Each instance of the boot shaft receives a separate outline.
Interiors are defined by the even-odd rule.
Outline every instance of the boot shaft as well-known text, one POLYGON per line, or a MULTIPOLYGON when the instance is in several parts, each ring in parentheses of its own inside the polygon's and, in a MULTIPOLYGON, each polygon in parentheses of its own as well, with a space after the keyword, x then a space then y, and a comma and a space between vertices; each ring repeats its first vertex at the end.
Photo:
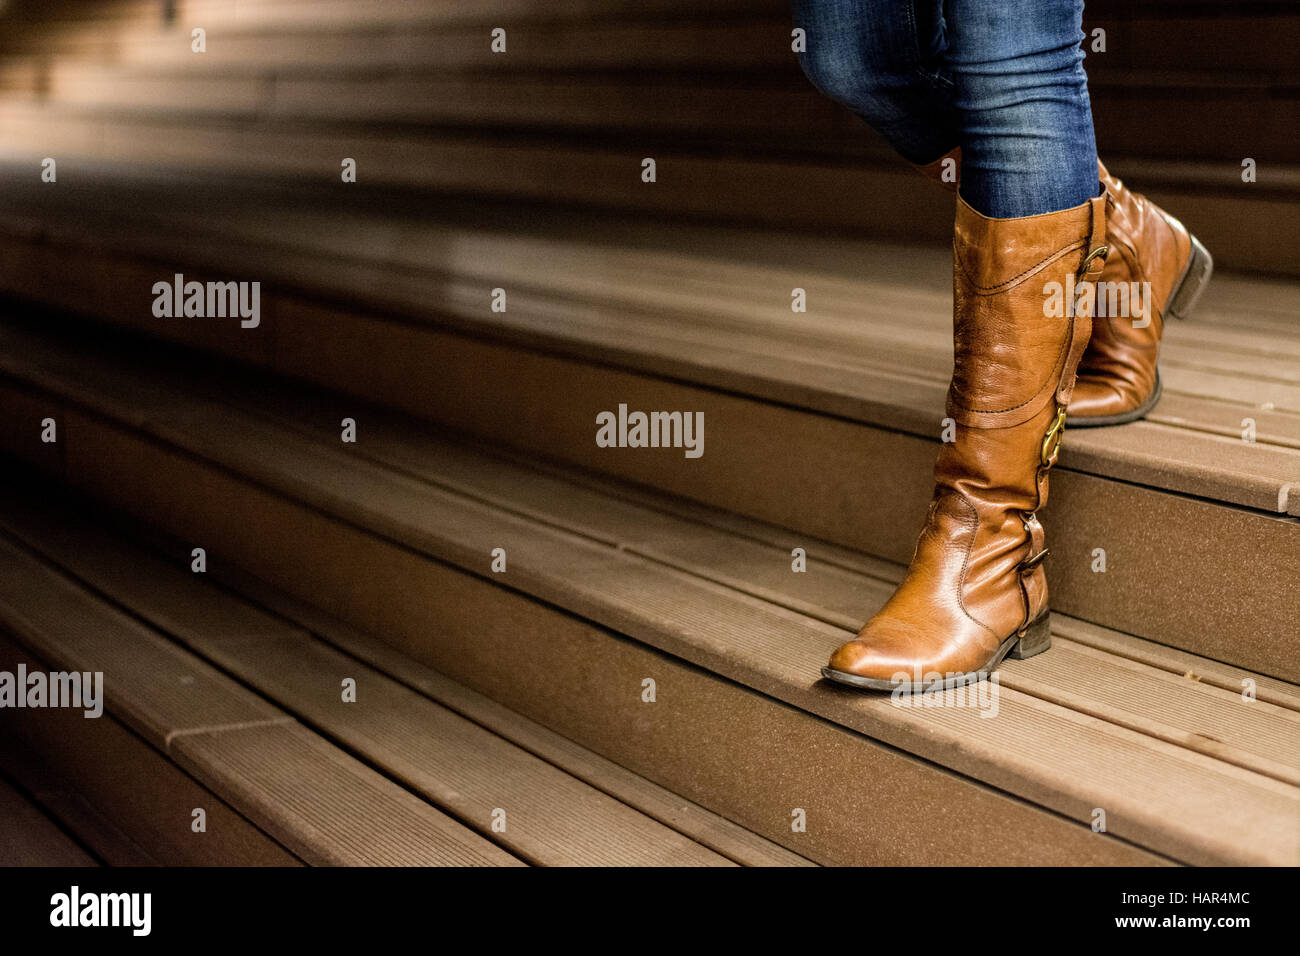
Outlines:
POLYGON ((959 198, 954 233, 954 367, 945 413, 956 422, 956 439, 942 447, 935 470, 936 484, 991 508, 1032 512, 1046 503, 1046 470, 1053 464, 1076 371, 1091 330, 1092 288, 1106 261, 1104 195, 1075 208, 1037 216, 1005 220, 984 217, 959 198))

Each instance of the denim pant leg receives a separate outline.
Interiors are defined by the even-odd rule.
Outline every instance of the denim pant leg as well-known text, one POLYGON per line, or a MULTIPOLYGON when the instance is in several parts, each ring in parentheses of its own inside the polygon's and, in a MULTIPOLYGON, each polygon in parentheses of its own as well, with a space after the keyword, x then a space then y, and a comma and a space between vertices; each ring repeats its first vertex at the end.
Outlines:
POLYGON ((980 213, 997 218, 1015 218, 1075 207, 1100 193, 1096 149, 1081 43, 1083 0, 947 0, 945 67, 955 86, 954 104, 958 114, 963 148, 960 193, 980 213))
POLYGON ((943 31, 942 0, 793 0, 793 23, 806 31, 806 50, 800 54, 800 64, 813 85, 830 98, 848 107, 877 131, 908 161, 920 164, 932 162, 958 145, 958 115, 952 105, 953 86, 942 73, 943 31))

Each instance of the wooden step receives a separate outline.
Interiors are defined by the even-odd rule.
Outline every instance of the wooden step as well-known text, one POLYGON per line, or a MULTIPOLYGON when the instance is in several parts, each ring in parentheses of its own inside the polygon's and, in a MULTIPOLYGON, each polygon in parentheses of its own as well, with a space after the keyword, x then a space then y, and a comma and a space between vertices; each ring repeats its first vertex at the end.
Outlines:
POLYGON ((4 518, 31 545, 64 562, 79 553, 73 565, 87 584, 270 698, 371 764, 531 862, 558 865, 726 865, 731 859, 758 865, 799 865, 806 861, 627 773, 614 772, 585 756, 581 748, 559 746, 543 731, 443 679, 443 695, 469 705, 470 711, 494 710, 495 722, 566 756, 565 762, 584 768, 594 780, 587 783, 509 740, 323 643, 295 624, 265 613, 94 531, 85 521, 74 528, 63 515, 6 512, 4 518), (341 676, 357 681, 357 708, 342 705, 338 700, 341 676), (625 801, 630 794, 678 825, 674 828, 659 822, 625 801), (692 838, 695 833, 729 853, 714 852, 692 838), (504 832, 493 830, 493 816, 504 812, 504 832), (612 785, 622 796, 609 796, 598 784, 612 785))
MULTIPOLYGON (((0 758, 0 767, 24 785, 44 807, 100 859, 112 866, 166 865, 177 866, 296 866, 299 860, 112 715, 87 720, 78 710, 5 711, 7 735, 0 758), (192 830, 194 808, 204 809, 207 831, 198 834, 192 830)), ((14 674, 18 662, 26 665, 28 673, 53 669, 11 640, 0 639, 0 668, 14 674)))
MULTIPOLYGON (((652 72, 575 75, 523 70, 468 74, 434 65, 392 74, 356 66, 354 73, 276 72, 275 65, 232 67, 229 72, 196 71, 184 60, 163 71, 151 63, 125 68, 118 65, 30 58, 0 64, 0 86, 8 102, 117 123, 150 118, 199 127, 217 118, 249 127, 268 124, 313 123, 322 142, 367 133, 381 125, 540 131, 571 137, 577 132, 632 139, 651 150, 684 145, 753 154, 793 153, 821 159, 894 158, 887 144, 846 110, 815 91, 793 61, 753 77, 711 73, 652 72)), ((1267 157, 1266 173, 1300 162, 1300 149, 1291 133, 1300 117, 1300 78, 1277 74, 1217 74, 1143 71, 1096 71, 1089 81, 1099 150, 1113 163, 1135 153, 1170 160, 1194 156, 1238 171, 1243 155, 1267 157), (1201 123, 1190 151, 1183 105, 1194 100, 1201 123), (1257 119, 1247 133, 1237 120, 1247 107, 1257 119)))
MULTIPOLYGON (((809 765, 808 734, 823 726, 856 761, 878 762, 877 788, 897 788, 901 767, 913 778, 920 758, 940 767, 935 801, 963 792, 963 814, 983 785, 998 788, 1005 813, 1032 808, 1097 844, 1090 853, 1124 853, 1112 838, 1185 862, 1282 862, 1296 857, 1295 686, 1204 660, 1188 669, 1157 647, 1118 635, 1089 643, 1086 627, 1066 621, 1053 654, 1004 668, 996 720, 983 720, 972 708, 895 708, 887 698, 841 692, 814 679, 826 654, 884 599, 898 570, 876 578, 825 559, 819 543, 802 535, 759 547, 757 530, 740 533, 625 501, 611 487, 592 497, 578 483, 548 485, 545 475, 467 455, 433 440, 387 439, 379 412, 362 416, 367 436, 354 451, 315 436, 309 421, 293 427, 262 421, 240 408, 172 391, 160 373, 85 403, 100 386, 83 376, 79 398, 62 410, 65 480, 188 542, 210 545, 214 568, 230 560, 267 585, 292 594, 619 762, 819 862, 916 860, 912 843, 956 806, 889 819, 889 844, 910 833, 893 855, 843 811, 861 799, 878 808, 885 789, 866 789, 857 771, 848 796, 829 767, 809 765), (790 811, 816 803, 818 833, 789 834, 790 811), (791 544, 806 545, 819 573, 789 574, 791 544), (658 677, 665 704, 646 717, 639 682, 658 677), (1086 827, 1095 808, 1105 809, 1111 838, 1100 838, 1086 827), (783 714, 798 734, 752 733, 783 714), (490 573, 491 550, 506 547, 509 572, 490 573), (136 410, 134 425, 107 411, 114 402, 136 410), (735 784, 756 774, 772 784, 759 790, 735 784), (1247 679, 1270 699, 1242 700, 1247 679), (718 728, 717 739, 701 740, 699 727, 718 728)), ((1021 835, 1017 858, 1044 861, 1061 849, 1021 835)), ((89 575, 84 549, 71 547, 60 557, 89 575)), ((105 557, 99 574, 133 564, 105 557)), ((158 601, 144 588, 134 601, 158 601)))
MULTIPOLYGON (((20 17, 1 42, 0 87, 31 93, 43 115, 54 121, 68 104, 162 108, 174 122, 126 131, 125 141, 154 149, 183 138, 184 114, 198 113, 198 128, 188 130, 192 144, 216 144, 202 117, 214 113, 276 123, 309 118, 324 141, 340 137, 339 121, 364 119, 346 138, 355 142, 383 120, 555 129, 596 126, 607 144, 612 130, 634 130, 642 150, 654 146, 656 155, 717 149, 734 128, 750 134, 730 147, 731 154, 817 153, 827 162, 858 164, 863 150, 883 157, 884 143, 810 88, 789 49, 790 13, 784 2, 749 6, 717 0, 703 10, 671 0, 635 5, 604 0, 568 5, 509 2, 468 7, 430 2, 356 5, 244 5, 215 1, 172 4, 168 19, 155 3, 80 5, 20 17), (509 57, 492 53, 485 39, 491 27, 505 23, 514 31, 509 57), (189 30, 200 21, 215 39, 202 57, 191 53, 189 30), (442 75, 431 87, 419 76, 442 75)), ((1215 162, 1242 200, 1259 198, 1236 179, 1243 155, 1265 158, 1260 181, 1278 182, 1279 169, 1300 160, 1291 132, 1300 110, 1300 80, 1286 51, 1300 35, 1300 17, 1264 4, 1228 15, 1212 6, 1140 7, 1117 4, 1090 5, 1087 24, 1108 30, 1109 48, 1088 58, 1099 145, 1112 160, 1128 154, 1215 162), (1187 70, 1188 63, 1213 64, 1214 73, 1187 70), (1195 104, 1196 128, 1187 126, 1187 103, 1195 104)), ((1230 231, 1231 211, 1204 203, 1203 210, 1226 219, 1223 247, 1236 252, 1248 230, 1230 231)), ((129 118, 93 114, 79 121, 87 133, 131 125, 129 118)), ((1238 263, 1273 268, 1265 255, 1243 250, 1238 263)), ((11 150, 24 127, 19 113, 7 121, 11 150)))
POLYGON ((0 621, 4 629, 58 670, 104 671, 107 709, 297 857, 318 864, 511 865, 519 861, 324 740, 216 670, 66 580, 11 543, 0 541, 0 621))
MULTIPOLYGON (((951 233, 951 197, 920 182, 912 170, 897 160, 831 159, 747 153, 709 154, 676 142, 651 143, 586 134, 562 139, 451 131, 352 131, 329 139, 311 125, 276 122, 247 125, 222 121, 197 125, 150 117, 89 116, 49 107, 0 100, 0 123, 7 132, 2 158, 33 169, 47 156, 62 159, 66 173, 92 164, 134 164, 185 170, 193 182, 226 173, 336 184, 343 156, 357 159, 359 177, 371 184, 623 209, 629 213, 755 223, 922 240, 941 240, 951 233), (641 162, 648 155, 657 160, 658 182, 641 182, 641 162)), ((1265 164, 1257 182, 1244 186, 1238 161, 1180 165, 1143 160, 1138 181, 1157 203, 1177 210, 1226 267, 1300 276, 1300 228, 1291 212, 1297 178, 1295 167, 1265 164)), ((1130 172, 1122 162, 1113 163, 1121 176, 1130 172)))
MULTIPOLYGON (((210 349, 420 415, 533 453, 597 469, 903 562, 926 507, 949 360, 943 253, 826 241, 808 244, 796 261, 780 238, 657 226, 639 229, 552 217, 546 227, 411 223, 383 212, 331 231, 329 215, 248 213, 178 232, 161 214, 130 220, 128 196, 118 205, 102 199, 104 222, 72 212, 82 230, 116 230, 116 249, 57 254, 43 240, 61 228, 42 217, 37 241, 11 247, 11 290, 210 349), (594 446, 594 412, 622 401, 634 408, 697 409, 729 438, 722 450, 684 467, 679 452, 616 455, 594 446), (259 330, 151 318, 138 295, 177 268, 198 276, 263 276, 264 323, 259 330), (788 312, 789 288, 808 287, 814 311, 799 317, 788 312), (498 282, 510 289, 510 312, 491 314, 484 304, 498 282), (285 286, 329 289, 337 301, 324 303, 285 286), (361 313, 350 303, 365 300, 383 313, 361 313), (562 401, 551 400, 556 381, 569 383, 562 401), (861 500, 881 505, 864 521, 861 500), (851 275, 870 262, 871 281, 851 275), (66 261, 95 262, 70 273, 66 261)), ((1164 365, 1167 395, 1149 421, 1119 429, 1070 430, 1046 519, 1054 540, 1049 572, 1056 606, 1068 613, 1208 656, 1294 679, 1295 588, 1300 478, 1300 351, 1285 330, 1295 307, 1292 285, 1224 280, 1212 284, 1196 320, 1170 328, 1164 365), (1178 567, 1180 586, 1225 598, 1196 604, 1172 599, 1167 567, 1178 567), (1098 546, 1108 555, 1105 575, 1093 570, 1098 546), (1241 441, 1247 419, 1258 427, 1255 443, 1241 441), (1223 546, 1203 548, 1205 533, 1223 546)), ((172 207, 184 223, 195 223, 205 205, 201 196, 172 207)), ((39 344, 11 351, 35 360, 39 344)))
MULTIPOLYGON (((144 16, 118 17, 108 22, 71 18, 57 24, 37 21, 10 25, 0 50, 95 58, 123 63, 192 61, 199 67, 270 61, 287 66, 322 66, 340 62, 374 67, 439 62, 490 66, 507 60, 572 69, 595 65, 632 67, 664 63, 759 68, 791 61, 789 5, 769 0, 758 6, 713 1, 707 10, 670 0, 634 4, 600 1, 578 4, 495 3, 457 9, 457 4, 406 3, 403 15, 391 15, 392 6, 374 6, 369 17, 305 14, 316 4, 302 4, 298 17, 273 19, 220 1, 205 8, 178 4, 177 16, 166 22, 155 4, 144 16), (508 26, 509 55, 493 55, 489 49, 490 29, 508 26), (208 51, 200 59, 190 51, 190 29, 200 25, 209 31, 208 51)), ((1229 12, 1218 1, 1205 6, 1141 10, 1117 1, 1088 6, 1085 29, 1107 29, 1107 52, 1088 55, 1089 71, 1135 66, 1147 69, 1179 68, 1190 62, 1210 63, 1227 70, 1295 69, 1287 50, 1300 34, 1300 17, 1271 3, 1229 12)))
POLYGON ((807 861, 647 782, 427 669, 417 667, 416 687, 395 654, 387 658, 389 673, 356 660, 382 655, 382 647, 355 634, 340 651, 316 638, 314 629, 348 630, 312 611, 310 634, 298 621, 267 613, 96 528, 94 516, 70 503, 58 513, 7 510, 0 518, 6 528, 84 584, 118 603, 293 712, 371 763, 469 821, 491 817, 498 804, 507 812, 508 829, 497 840, 540 863, 602 865, 725 865, 729 858, 751 865, 807 865, 807 861), (357 681, 359 715, 334 701, 341 673, 357 681))
POLYGON ((0 777, 0 866, 97 866, 93 857, 45 814, 41 808, 0 777))

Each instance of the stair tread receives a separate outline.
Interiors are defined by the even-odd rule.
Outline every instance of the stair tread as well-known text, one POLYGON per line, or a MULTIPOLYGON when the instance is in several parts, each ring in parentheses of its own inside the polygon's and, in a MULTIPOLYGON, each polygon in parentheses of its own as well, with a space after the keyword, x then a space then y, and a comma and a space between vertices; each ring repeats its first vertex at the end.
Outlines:
POLYGON ((689 836, 717 852, 746 865, 811 865, 807 860, 658 785, 524 717, 481 694, 451 680, 436 671, 246 573, 225 564, 214 573, 227 586, 268 610, 302 624, 322 639, 371 665, 387 676, 435 700, 566 771, 689 836))
MULTIPOLYGON (((446 283, 440 310, 468 331, 517 337, 655 373, 693 380, 931 437, 937 435, 950 361, 947 297, 933 282, 914 284, 890 278, 905 270, 915 250, 877 245, 870 252, 879 279, 843 280, 787 267, 775 276, 770 265, 748 265, 705 254, 653 253, 626 237, 620 245, 402 223, 372 216, 338 231, 336 215, 297 209, 268 216, 264 209, 236 214, 212 226, 171 231, 156 216, 133 237, 145 250, 209 257, 220 235, 225 266, 264 275, 277 264, 293 281, 427 314, 430 282, 446 283), (788 309, 789 283, 801 281, 828 300, 829 314, 810 318, 788 309), (512 291, 511 312, 492 315, 482 307, 485 283, 505 282, 512 291), (231 249, 231 232, 248 246, 231 249)), ((1063 467, 1269 511, 1300 514, 1300 442, 1300 348, 1273 324, 1290 285, 1233 281, 1227 289, 1231 299, 1207 292, 1206 319, 1170 325, 1163 375, 1169 397, 1147 420, 1122 429, 1073 429, 1061 456, 1063 467), (1242 441, 1247 418, 1255 422, 1255 441, 1242 441)), ((118 247, 131 231, 121 216, 127 209, 101 196, 118 247)), ((717 237, 701 233, 699 243, 717 242, 717 237)))
MULTIPOLYGON (((345 124, 420 126, 465 124, 481 128, 516 128, 554 131, 634 129, 657 134, 688 131, 701 142, 721 143, 732 140, 818 156, 850 154, 888 155, 888 147, 863 124, 854 124, 843 108, 814 93, 792 62, 783 71, 758 75, 750 85, 737 84, 737 75, 624 74, 577 77, 533 69, 499 75, 465 74, 452 64, 408 67, 398 76, 373 76, 366 64, 352 64, 349 73, 332 64, 326 76, 293 70, 281 73, 277 62, 195 72, 188 61, 120 66, 92 61, 36 58, 30 63, 0 63, 0 93, 5 101, 48 110, 93 110, 93 115, 127 118, 142 113, 198 124, 215 115, 245 123, 314 121, 333 131, 345 124)), ((1278 139, 1286 114, 1300 98, 1300 82, 1288 75, 1125 72, 1093 74, 1089 86, 1099 107, 1105 109, 1107 95, 1124 96, 1123 107, 1131 110, 1134 98, 1148 111, 1196 95, 1206 113, 1235 114, 1243 100, 1268 98, 1279 116, 1268 142, 1278 139)), ((1294 162, 1295 157, 1281 151, 1274 159, 1294 162)), ((1110 155, 1112 142, 1100 145, 1110 155)))
MULTIPOLYGON (((623 61, 636 54, 638 62, 708 63, 707 51, 730 66, 750 68, 779 66, 789 62, 789 11, 773 8, 740 10, 716 5, 709 15, 675 16, 672 6, 650 5, 606 9, 617 16, 591 16, 592 7, 570 8, 569 15, 520 16, 521 10, 497 12, 514 23, 511 57, 571 68, 612 63, 607 47, 621 50, 623 61), (713 45, 690 42, 690 38, 706 35, 713 45)), ((257 62, 274 58, 295 66, 319 66, 340 61, 362 62, 372 66, 422 63, 434 59, 489 64, 488 43, 464 43, 467 38, 479 39, 496 23, 487 9, 454 17, 418 16, 307 20, 298 18, 264 19, 207 7, 203 20, 225 45, 211 44, 205 58, 215 63, 257 62), (434 45, 431 41, 453 37, 461 44, 434 45)), ((5 46, 11 50, 38 49, 69 55, 94 56, 121 62, 173 61, 190 55, 188 30, 180 29, 185 21, 165 27, 155 19, 120 17, 108 21, 68 20, 56 32, 15 24, 5 46)), ((1226 34, 1253 37, 1294 35, 1296 18, 1287 16, 1260 17, 1257 13, 1216 20, 1226 34)), ((1108 17, 1107 26, 1150 39, 1162 38, 1180 27, 1178 35, 1199 39, 1195 18, 1187 23, 1129 15, 1118 24, 1108 17)), ((1177 45, 1151 42, 1146 59, 1167 66, 1181 66, 1177 45)), ((1218 62, 1238 69, 1251 62, 1242 52, 1243 45, 1218 43, 1218 62)), ((1287 59, 1263 45, 1254 60, 1286 67, 1287 59)), ((1110 56, 1128 63, 1121 51, 1110 56)))
MULTIPOLYGON (((676 135, 654 152, 665 175, 651 189, 635 174, 647 147, 633 134, 576 132, 563 138, 541 129, 469 130, 459 128, 322 130, 318 124, 272 120, 245 125, 217 115, 202 123, 181 122, 156 115, 104 116, 0 99, 0 122, 7 132, 0 158, 27 168, 54 153, 65 170, 107 165, 184 172, 195 185, 231 175, 298 185, 335 183, 334 196, 378 186, 445 194, 473 193, 502 199, 623 210, 627 216, 760 223, 768 227, 837 234, 868 233, 910 241, 940 241, 951 235, 952 197, 927 186, 898 159, 860 150, 838 158, 810 156, 803 150, 756 150, 739 143, 691 144, 676 135), (340 159, 345 155, 358 159, 365 186, 339 188, 340 159), (781 194, 787 202, 777 207, 757 203, 755 192, 781 194), (347 146, 332 145, 342 135, 347 146)), ((1300 166, 1270 165, 1248 192, 1240 190, 1240 168, 1227 161, 1176 162, 1109 156, 1108 162, 1161 204, 1178 212, 1215 253, 1219 266, 1294 275, 1300 270, 1291 244, 1296 222, 1286 216, 1300 183, 1300 166)))
MULTIPOLYGON (((570 122, 467 124, 463 114, 448 114, 442 123, 324 125, 309 113, 252 110, 253 91, 246 83, 234 89, 213 89, 215 101, 187 114, 165 109, 102 109, 94 102, 62 101, 0 88, 0 118, 9 133, 0 157, 28 163, 54 151, 83 165, 108 164, 180 168, 203 178, 248 174, 320 183, 338 179, 340 152, 333 140, 345 137, 348 153, 365 158, 365 180, 457 192, 478 192, 573 200, 577 185, 609 187, 598 205, 626 205, 634 211, 724 213, 728 207, 716 193, 723 178, 744 171, 778 189, 805 179, 818 200, 847 181, 870 187, 898 181, 917 194, 910 204, 910 229, 892 231, 913 241, 939 238, 933 211, 945 208, 943 193, 922 187, 914 173, 875 138, 828 115, 829 130, 814 125, 810 135, 835 137, 844 147, 836 154, 812 150, 805 141, 764 138, 765 150, 756 150, 750 130, 759 133, 761 115, 733 127, 709 125, 710 138, 695 141, 676 126, 658 132, 657 162, 674 170, 673 188, 632 193, 627 168, 639 169, 644 134, 639 128, 599 126, 601 136, 570 122), (531 183, 516 177, 533 169, 550 172, 553 183, 531 183), (499 157, 500 170, 475 168, 484 157, 499 157), (446 168, 413 168, 408 164, 436 162, 446 168), (888 174, 873 181, 865 176, 877 168, 888 174)), ((1208 190, 1230 196, 1241 184, 1239 163, 1213 155, 1192 163, 1182 157, 1136 152, 1131 147, 1106 151, 1107 165, 1122 177, 1142 173, 1135 184, 1167 206, 1169 190, 1177 190, 1173 205, 1211 219, 1196 193, 1208 190)), ((1233 195, 1234 209, 1271 209, 1269 203, 1292 201, 1300 186, 1300 163, 1285 153, 1252 186, 1252 196, 1233 195)), ((770 222, 827 225, 838 233, 871 225, 869 197, 883 214, 886 198, 877 187, 840 210, 819 209, 812 215, 769 214, 770 222)), ((1260 263, 1240 258, 1230 246, 1218 251, 1238 268, 1295 274, 1293 257, 1272 257, 1260 263)))
MULTIPOLYGON (((485 541, 508 542, 512 568, 505 582, 752 688, 1077 818, 1085 804, 1125 818, 1131 838, 1164 852, 1201 842, 1212 818, 1217 839, 1251 842, 1251 833, 1272 832, 1279 838, 1271 847, 1250 846, 1261 859, 1293 855, 1298 788, 1267 773, 1290 777, 1294 769, 1283 739, 1296 711, 1269 703, 1237 704, 1244 724, 1230 732, 1204 721, 1210 713, 1226 721, 1240 695, 1127 659, 1113 660, 1091 648, 1069 648, 1068 654, 1105 661, 1120 689, 1089 686, 1089 675, 1027 661, 1007 664, 1000 700, 1001 720, 985 721, 969 710, 936 708, 928 712, 892 707, 887 699, 836 692, 814 680, 829 650, 852 633, 844 624, 823 620, 627 549, 579 534, 555 518, 545 524, 485 500, 446 490, 218 404, 171 394, 166 405, 119 388, 98 402, 134 410, 145 430, 262 486, 434 558, 487 575, 485 541), (1216 740, 1226 733, 1237 733, 1238 746, 1216 740), (1276 728, 1261 732, 1260 719, 1276 728)), ((154 380, 144 390, 163 388, 154 380)))
POLYGON ((157 635, 146 630, 128 616, 106 605, 41 565, 12 542, 0 539, 0 558, 6 571, 0 586, 4 627, 57 666, 76 671, 104 671, 104 692, 122 718, 160 750, 168 750, 177 737, 207 728, 285 722, 287 715, 157 635), (60 621, 77 622, 72 627, 60 621))
MULTIPOLYGON (((9 739, 0 745, 0 765, 40 801, 52 815, 109 866, 172 865, 296 866, 302 863, 108 712, 91 721, 73 710, 11 711, 9 739), (194 808, 204 809, 206 830, 197 835, 192 828, 194 808)), ((0 634, 0 665, 12 670, 20 660, 31 670, 49 666, 0 634)))
MULTIPOLYGON (((361 392, 364 397, 425 416, 430 405, 449 405, 455 425, 546 457, 557 454, 582 467, 616 474, 905 562, 926 505, 934 451, 930 441, 811 414, 529 353, 503 353, 454 336, 408 331, 418 340, 405 348, 402 330, 376 330, 374 321, 339 311, 283 308, 276 363, 283 371, 361 392), (730 436, 729 450, 682 469, 679 454, 593 455, 587 408, 603 408, 611 394, 639 395, 652 408, 705 408, 716 432, 730 436), (556 380, 572 383, 562 402, 547 402, 556 380), (338 323, 357 323, 356 331, 334 339, 338 323), (391 381, 413 382, 413 393, 393 392, 391 381), (783 490, 794 481, 806 494, 792 498, 783 490), (550 437, 538 447, 536 434, 550 437)), ((1294 681, 1296 634, 1290 624, 1300 595, 1294 587, 1296 522, 1061 469, 1053 491, 1069 519, 1067 527, 1049 525, 1058 542, 1058 557, 1048 569, 1057 608, 1206 656, 1294 681), (1166 567, 1180 567, 1182 582, 1206 598, 1199 603, 1169 600, 1166 567), (1104 543, 1124 573, 1100 575, 1090 566, 1097 543, 1104 543), (1229 547, 1204 551, 1206 539, 1227 541, 1229 547), (1267 553, 1280 559, 1264 565, 1247 557, 1267 553)), ((53 349, 43 336, 4 329, 0 363, 16 379, 95 405, 98 395, 116 396, 116 415, 132 423, 171 402, 148 365, 135 378, 114 373, 106 357, 116 354, 130 368, 136 353, 161 350, 135 339, 124 342, 81 325, 73 338, 80 345, 53 349)), ((30 461, 49 463, 51 445, 35 444, 33 426, 49 413, 40 397, 9 388, 8 445, 30 461)), ((209 391, 219 397, 235 388, 240 373, 227 369, 209 391)), ((173 347, 159 361, 191 367, 173 347)))
POLYGON ((301 858, 310 862, 411 864, 508 865, 519 861, 339 750, 203 662, 84 591, 8 541, 0 540, 0 557, 6 573, 0 576, 0 622, 58 668, 104 672, 107 707, 301 858), (315 803, 317 788, 330 799, 315 803), (371 811, 384 822, 376 830, 371 811))
POLYGON ((98 864, 87 852, 49 819, 41 809, 0 777, 0 866, 94 866, 98 864))
POLYGON ((258 725, 223 733, 201 732, 183 736, 172 753, 181 766, 197 773, 209 768, 226 776, 220 789, 229 801, 306 862, 318 865, 407 865, 498 866, 521 865, 520 861, 366 767, 299 723, 258 725))
MULTIPOLYGON (((301 627, 272 616, 106 535, 39 508, 0 510, 0 522, 62 568, 202 656, 444 808, 486 832, 496 807, 507 809, 506 847, 535 862, 552 865, 726 865, 727 859, 502 737, 318 640, 301 627), (345 676, 358 681, 358 704, 346 706, 339 701, 339 682, 345 676)), ((697 811, 698 822, 751 862, 791 864, 800 858, 697 811)), ((675 800, 674 812, 690 811, 679 798, 660 792, 659 802, 675 800)))
MULTIPOLYGON (((1249 680, 1261 699, 1300 712, 1300 685, 1268 676, 1059 613, 1053 616, 1053 633, 1079 644, 1108 651, 1116 657, 1139 661, 1166 672, 1205 682, 1238 693, 1249 680)), ((779 547, 785 552, 791 539, 791 530, 609 477, 592 475, 570 465, 541 462, 504 448, 471 448, 478 454, 507 461, 540 474, 555 475, 574 486, 616 495, 622 501, 683 518, 702 527, 726 530, 738 538, 779 547)), ((831 568, 850 570, 861 577, 889 582, 900 580, 904 566, 831 542, 799 534, 809 554, 815 554, 831 568)), ((287 407, 300 410, 289 393, 268 393, 260 412, 287 407)), ((416 425, 395 417, 379 423, 381 436, 390 432, 409 435, 416 425)), ((439 462, 444 473, 452 474, 463 455, 450 453, 439 462)))
POLYGON ((486 830, 497 807, 507 810, 506 846, 534 862, 567 865, 724 865, 726 860, 501 738, 294 627, 219 593, 175 569, 105 537, 65 527, 66 543, 44 535, 31 542, 65 568, 257 690, 440 805, 486 830), (339 683, 344 676, 357 680, 357 704, 345 705, 339 702, 339 683))
MULTIPOLYGON (((360 456, 430 483, 608 544, 624 552, 640 555, 851 630, 881 607, 903 574, 900 567, 866 577, 833 567, 808 582, 789 573, 786 547, 760 545, 732 534, 671 517, 568 482, 502 463, 434 438, 417 427, 367 417, 364 447, 356 450, 360 456)), ((1153 675, 1140 665, 1082 645, 1062 654, 1015 664, 1004 685, 1018 688, 1017 671, 1028 670, 1025 688, 1047 699, 1077 696, 1081 656, 1099 667, 1100 679, 1089 684, 1082 710, 1090 707, 1114 721, 1139 723, 1144 731, 1194 747, 1210 738, 1200 731, 1162 726, 1172 713, 1201 727, 1225 729, 1242 717, 1263 717, 1262 712, 1239 708, 1241 686, 1223 689, 1216 704, 1202 694, 1182 695, 1190 686, 1181 671, 1153 675), (1124 687, 1124 671, 1138 668, 1145 679, 1135 688, 1124 687)), ((1253 768, 1300 785, 1300 749, 1293 744, 1300 727, 1300 712, 1278 710, 1260 724, 1248 719, 1228 733, 1238 751, 1256 751, 1263 760, 1253 768)), ((241 395, 233 402, 250 414, 260 414, 328 443, 335 441, 334 418, 313 398, 310 408, 276 401, 275 395, 241 395)), ((1300 688, 1277 681, 1291 707, 1300 711, 1300 688)), ((819 552, 809 551, 810 560, 821 560, 819 552)))

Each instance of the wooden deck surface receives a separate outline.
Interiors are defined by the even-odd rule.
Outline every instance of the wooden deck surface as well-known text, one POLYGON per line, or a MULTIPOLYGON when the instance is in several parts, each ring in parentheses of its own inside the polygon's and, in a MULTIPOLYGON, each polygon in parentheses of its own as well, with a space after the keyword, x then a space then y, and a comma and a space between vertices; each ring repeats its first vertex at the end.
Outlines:
MULTIPOLYGON (((426 568, 447 564, 486 579, 489 542, 506 547, 511 563, 506 585, 794 707, 894 747, 1085 824, 1094 807, 1107 808, 1110 834, 1168 857, 1196 862, 1285 862, 1295 850, 1300 793, 1299 700, 1295 686, 1215 664, 1173 657, 1158 647, 1063 619, 1055 653, 1003 668, 998 720, 983 720, 977 710, 896 708, 886 699, 840 693, 816 680, 818 662, 888 595, 899 569, 882 563, 853 567, 811 553, 817 573, 791 576, 787 546, 623 498, 615 490, 570 482, 431 438, 377 412, 366 416, 367 439, 355 452, 340 448, 324 414, 294 418, 290 403, 265 405, 248 392, 227 402, 185 397, 160 374, 152 378, 119 377, 110 395, 88 377, 66 387, 66 479, 102 498, 113 487, 131 486, 130 508, 187 541, 214 536, 253 574, 395 644, 470 684, 500 694, 505 667, 522 667, 546 685, 557 666, 506 629, 492 637, 445 633, 428 606, 426 568), (348 583, 358 565, 371 569, 364 594, 348 583), (1260 700, 1244 702, 1242 679, 1258 681, 1260 700), (112 413, 113 406, 135 410, 135 425, 112 413)), ((67 527, 68 544, 35 544, 76 575, 259 688, 295 697, 338 656, 233 617, 228 648, 211 614, 198 612, 185 566, 167 568, 117 553, 111 536, 88 544, 88 533, 67 527), (293 660, 304 674, 285 673, 293 660)), ((409 740, 415 749, 392 765, 395 773, 419 781, 455 741, 420 742, 416 725, 435 721, 436 708, 358 725, 353 718, 332 727, 326 704, 298 705, 312 724, 330 729, 352 749, 379 749, 380 741, 409 740)), ((235 711, 228 693, 205 723, 277 719, 235 711)), ((145 715, 168 710, 155 685, 145 682, 136 694, 145 715)), ((552 706, 575 707, 573 688, 546 687, 552 706)), ((410 691, 391 686, 396 701, 413 700, 410 691)), ((21 538, 22 516, 4 518, 21 538)))

